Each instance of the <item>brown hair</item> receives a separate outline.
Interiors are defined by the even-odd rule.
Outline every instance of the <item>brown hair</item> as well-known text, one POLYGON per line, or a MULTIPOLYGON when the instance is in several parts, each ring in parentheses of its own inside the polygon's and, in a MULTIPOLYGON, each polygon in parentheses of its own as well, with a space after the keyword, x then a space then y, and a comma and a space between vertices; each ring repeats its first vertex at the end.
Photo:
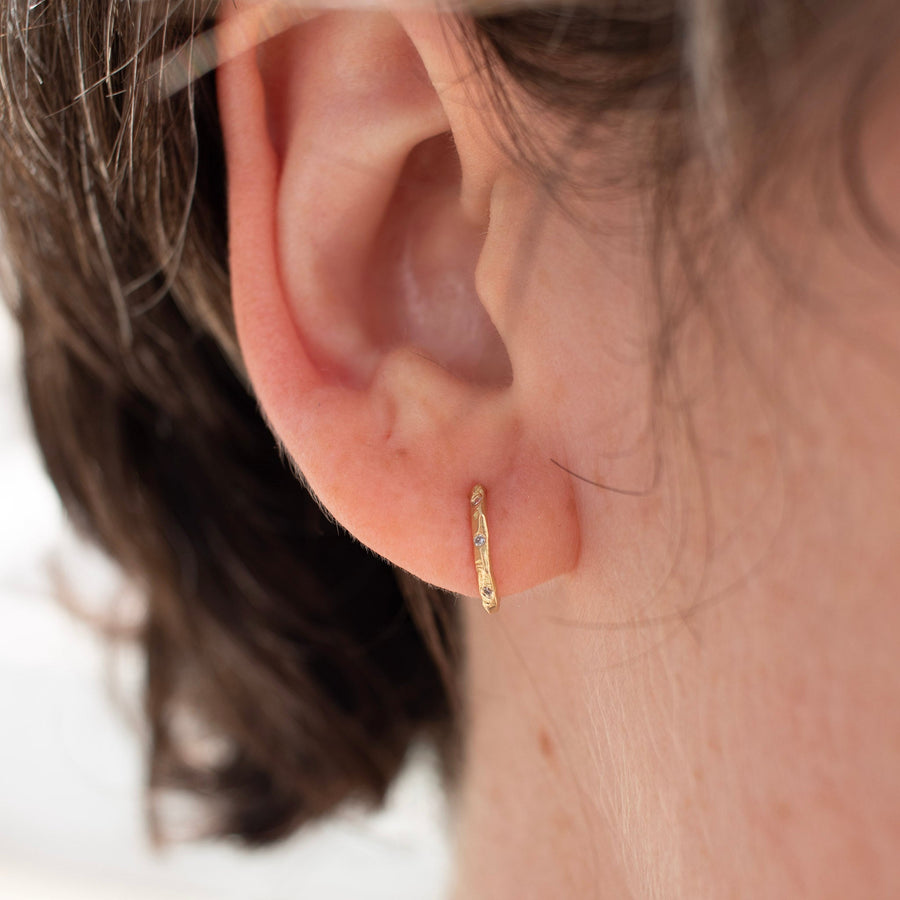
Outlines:
MULTIPOLYGON (((417 738, 435 742, 452 772, 459 721, 457 676, 460 654, 453 598, 416 582, 367 552, 322 513, 291 471, 259 413, 242 370, 229 309, 223 162, 212 74, 171 98, 160 97, 155 62, 209 26, 215 8, 205 1, 0 0, 0 191, 3 233, 14 276, 9 290, 24 335, 26 384, 35 430, 50 474, 75 524, 105 548, 145 589, 148 605, 139 638, 147 656, 146 710, 150 725, 149 787, 185 789, 212 804, 215 831, 255 843, 272 840, 350 797, 378 802, 417 738), (225 742, 215 757, 199 759, 183 736, 185 714, 225 742)), ((659 110, 690 106, 700 120, 717 121, 729 82, 760 50, 777 16, 786 51, 803 29, 838 3, 761 0, 596 0, 590 4, 477 16, 467 26, 489 73, 505 73, 533 100, 576 126, 637 102, 659 110)), ((665 152, 676 159, 690 142, 668 136, 665 152)), ((518 147, 527 149, 527 133, 510 126, 518 147)), ((505 103, 496 77, 494 100, 505 103)))

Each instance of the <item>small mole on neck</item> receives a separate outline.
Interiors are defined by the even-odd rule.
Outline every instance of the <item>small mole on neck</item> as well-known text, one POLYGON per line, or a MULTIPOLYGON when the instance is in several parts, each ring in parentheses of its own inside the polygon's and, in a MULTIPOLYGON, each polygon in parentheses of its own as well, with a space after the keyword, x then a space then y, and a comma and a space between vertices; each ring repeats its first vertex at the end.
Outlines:
POLYGON ((556 752, 553 741, 545 728, 540 727, 537 734, 538 743, 541 754, 548 763, 556 764, 556 752))

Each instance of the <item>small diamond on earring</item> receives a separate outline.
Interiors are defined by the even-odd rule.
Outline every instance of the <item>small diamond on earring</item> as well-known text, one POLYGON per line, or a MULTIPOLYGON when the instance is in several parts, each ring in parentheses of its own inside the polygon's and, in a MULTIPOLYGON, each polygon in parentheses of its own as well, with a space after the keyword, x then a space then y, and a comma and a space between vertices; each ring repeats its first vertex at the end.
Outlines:
POLYGON ((481 504, 482 498, 482 494, 474 494, 471 499, 471 506, 476 507, 481 504))
POLYGON ((474 543, 476 547, 482 547, 486 542, 486 537, 482 534, 477 534, 474 539, 474 543))
POLYGON ((489 586, 483 587, 481 592, 483 597, 489 598, 493 596, 493 591, 489 586))

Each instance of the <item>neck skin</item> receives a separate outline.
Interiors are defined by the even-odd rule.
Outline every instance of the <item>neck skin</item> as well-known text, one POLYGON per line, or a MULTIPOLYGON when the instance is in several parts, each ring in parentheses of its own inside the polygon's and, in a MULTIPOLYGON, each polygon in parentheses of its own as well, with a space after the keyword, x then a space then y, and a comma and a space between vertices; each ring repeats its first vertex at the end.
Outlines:
MULTIPOLYGON (((762 533, 753 533, 734 558, 751 562, 732 569, 732 587, 682 617, 666 615, 662 624, 633 625, 601 610, 623 590, 613 572, 581 585, 560 580, 508 602, 491 618, 473 603, 466 607, 468 728, 465 771, 459 797, 459 870, 454 898, 807 897, 896 896, 900 876, 893 862, 900 831, 895 813, 900 792, 894 750, 900 741, 896 645, 900 622, 897 604, 897 523, 887 523, 880 489, 891 491, 894 511, 900 507, 896 474, 868 454, 879 446, 858 433, 856 452, 822 463, 821 476, 793 480, 790 512, 773 496, 768 537, 776 542, 758 564, 762 533), (848 490, 846 472, 874 475, 860 492, 848 490)), ((890 408, 900 408, 900 394, 894 387, 890 408)), ((689 592, 683 591, 682 609, 693 607, 689 592)))
MULTIPOLYGON (((900 745, 896 648, 900 628, 898 536, 900 423, 900 381, 895 364, 900 337, 896 268, 870 255, 865 276, 825 248, 820 279, 836 299, 866 296, 850 310, 788 315, 779 334, 749 368, 740 341, 723 348, 721 336, 690 329, 684 343, 693 393, 689 447, 684 427, 665 443, 658 487, 646 497, 630 497, 578 483, 583 551, 573 573, 502 603, 498 614, 488 617, 473 600, 465 605, 467 728, 464 772, 458 795, 458 867, 453 899, 556 898, 889 897, 900 891, 895 845, 900 836, 900 786, 894 748, 900 745)), ((757 348, 765 346, 762 317, 751 334, 757 348)))

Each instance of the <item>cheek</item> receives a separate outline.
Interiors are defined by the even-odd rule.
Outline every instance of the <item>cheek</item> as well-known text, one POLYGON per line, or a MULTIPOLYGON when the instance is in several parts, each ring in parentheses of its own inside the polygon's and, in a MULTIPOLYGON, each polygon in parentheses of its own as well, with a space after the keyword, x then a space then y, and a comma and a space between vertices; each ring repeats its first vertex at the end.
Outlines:
POLYGON ((888 871, 900 833, 900 778, 897 763, 900 721, 896 713, 898 688, 891 634, 898 634, 894 614, 885 619, 877 608, 860 610, 851 594, 815 589, 793 594, 774 581, 698 618, 700 650, 693 665, 681 667, 692 674, 680 683, 673 728, 679 739, 672 748, 675 760, 683 740, 691 763, 669 777, 683 789, 679 802, 682 836, 704 857, 728 862, 716 868, 729 883, 694 884, 695 895, 798 896, 818 897, 885 896, 889 884, 900 885, 900 870, 888 871))

